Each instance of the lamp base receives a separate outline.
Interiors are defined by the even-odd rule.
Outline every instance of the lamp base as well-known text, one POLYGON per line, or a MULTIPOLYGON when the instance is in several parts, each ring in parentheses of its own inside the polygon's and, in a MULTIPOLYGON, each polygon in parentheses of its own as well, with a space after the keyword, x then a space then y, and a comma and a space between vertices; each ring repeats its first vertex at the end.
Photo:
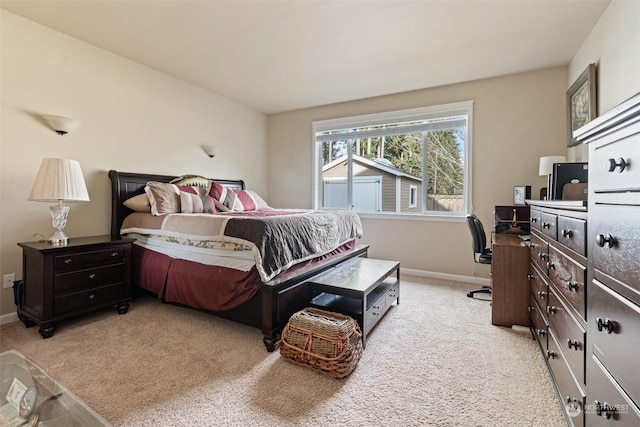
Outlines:
POLYGON ((55 230, 54 234, 48 239, 49 243, 55 246, 63 246, 67 245, 69 239, 67 235, 63 231, 66 225, 67 218, 70 208, 61 204, 49 206, 52 219, 53 226, 55 230))

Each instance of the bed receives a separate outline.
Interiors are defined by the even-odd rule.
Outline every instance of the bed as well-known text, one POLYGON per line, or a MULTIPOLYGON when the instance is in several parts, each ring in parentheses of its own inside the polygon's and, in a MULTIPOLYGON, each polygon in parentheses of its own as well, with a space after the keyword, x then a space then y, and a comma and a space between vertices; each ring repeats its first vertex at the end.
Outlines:
MULTIPOLYGON (((148 182, 167 183, 177 178, 173 176, 120 172, 112 169, 109 173, 112 190, 112 210, 111 235, 118 236, 122 234, 136 238, 133 250, 133 281, 138 290, 154 294, 165 302, 205 311, 230 320, 261 329, 264 343, 268 351, 274 351, 281 331, 292 314, 306 306, 311 298, 307 283, 310 278, 353 257, 367 256, 367 245, 357 245, 357 239, 361 234, 361 226, 356 215, 347 211, 337 212, 339 223, 331 212, 321 211, 267 209, 259 211, 183 214, 153 215, 132 211, 124 202, 144 193, 148 182), (337 237, 326 233, 327 228, 337 228, 341 234, 337 237), (311 234, 311 241, 302 238, 295 233, 311 234), (205 237, 200 237, 201 230, 206 230, 205 237)), ((243 180, 225 180, 213 179, 214 184, 236 194, 246 193, 243 180)))

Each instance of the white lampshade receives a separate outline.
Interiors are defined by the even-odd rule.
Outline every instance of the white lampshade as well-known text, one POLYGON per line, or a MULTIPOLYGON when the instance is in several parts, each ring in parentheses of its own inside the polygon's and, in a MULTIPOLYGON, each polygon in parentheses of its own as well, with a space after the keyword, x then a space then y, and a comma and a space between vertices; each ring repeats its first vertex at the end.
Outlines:
POLYGON ((553 174, 553 163, 562 163, 566 161, 566 156, 546 156, 540 158, 539 167, 539 176, 547 176, 553 174))
POLYGON ((42 162, 29 196, 29 200, 38 201, 61 202, 61 201, 70 202, 90 201, 89 197, 79 162, 74 160, 53 158, 45 158, 42 162))

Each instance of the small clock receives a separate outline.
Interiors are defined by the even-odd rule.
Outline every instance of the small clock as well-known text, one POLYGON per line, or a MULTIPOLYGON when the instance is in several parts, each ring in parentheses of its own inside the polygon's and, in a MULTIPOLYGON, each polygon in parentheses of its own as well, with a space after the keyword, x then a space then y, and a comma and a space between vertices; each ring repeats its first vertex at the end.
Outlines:
POLYGON ((514 205, 524 205, 526 199, 531 199, 531 186, 515 186, 513 194, 513 201, 514 205))

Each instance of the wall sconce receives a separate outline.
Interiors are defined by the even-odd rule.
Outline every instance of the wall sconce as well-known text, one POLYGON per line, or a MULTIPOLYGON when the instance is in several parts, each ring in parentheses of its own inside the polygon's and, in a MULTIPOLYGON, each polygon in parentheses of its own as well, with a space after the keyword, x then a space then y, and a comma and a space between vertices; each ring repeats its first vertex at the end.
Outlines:
POLYGON ((540 195, 541 199, 546 200, 548 195, 551 188, 551 183, 553 171, 553 167, 554 163, 562 163, 566 161, 566 156, 546 156, 540 158, 539 167, 539 176, 547 176, 547 187, 542 189, 540 195))
POLYGON ((211 158, 215 157, 216 155, 216 147, 214 146, 202 146, 203 149, 207 155, 211 158))
POLYGON ((66 202, 76 202, 89 201, 89 197, 79 162, 74 160, 53 158, 45 158, 42 162, 29 196, 29 200, 35 201, 58 202, 50 207, 50 212, 55 233, 48 240, 53 246, 63 246, 67 244, 69 238, 64 232, 70 207, 61 203, 66 202))
POLYGON ((72 131, 76 129, 82 122, 76 119, 61 116, 51 115, 42 115, 42 116, 56 133, 63 135, 72 131))

